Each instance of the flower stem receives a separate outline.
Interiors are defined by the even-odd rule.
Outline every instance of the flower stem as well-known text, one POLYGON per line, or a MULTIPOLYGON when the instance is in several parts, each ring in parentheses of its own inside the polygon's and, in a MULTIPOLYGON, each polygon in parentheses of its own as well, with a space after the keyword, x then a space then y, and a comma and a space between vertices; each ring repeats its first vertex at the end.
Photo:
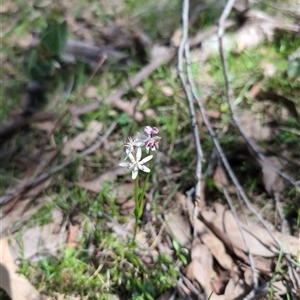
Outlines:
POLYGON ((137 178, 135 180, 135 188, 134 192, 135 198, 135 213, 134 211, 135 219, 134 234, 133 238, 133 242, 134 244, 135 240, 137 232, 139 218, 139 214, 138 212, 140 204, 139 203, 139 186, 138 175, 137 178))

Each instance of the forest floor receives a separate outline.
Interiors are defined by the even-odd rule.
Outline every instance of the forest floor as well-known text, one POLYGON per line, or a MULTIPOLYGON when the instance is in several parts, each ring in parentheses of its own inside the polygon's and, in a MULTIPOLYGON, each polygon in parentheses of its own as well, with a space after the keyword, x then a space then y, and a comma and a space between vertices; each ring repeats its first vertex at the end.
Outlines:
POLYGON ((296 299, 300 294, 300 207, 300 73, 299 4, 290 0, 288 10, 275 1, 251 1, 248 8, 236 4, 223 23, 218 21, 225 10, 219 1, 190 1, 188 24, 182 25, 183 1, 154 0, 48 1, 21 1, 3 3, 1 8, 2 26, 2 76, 0 146, 0 243, 0 299, 75 299, 296 299), (158 149, 150 153, 154 158, 145 164, 151 169, 150 176, 139 171, 138 181, 145 189, 136 238, 133 238, 136 211, 135 186, 131 171, 119 165, 125 158, 124 140, 144 132, 146 126, 157 127, 160 139, 158 149), (187 32, 188 36, 185 45, 181 42, 187 32))

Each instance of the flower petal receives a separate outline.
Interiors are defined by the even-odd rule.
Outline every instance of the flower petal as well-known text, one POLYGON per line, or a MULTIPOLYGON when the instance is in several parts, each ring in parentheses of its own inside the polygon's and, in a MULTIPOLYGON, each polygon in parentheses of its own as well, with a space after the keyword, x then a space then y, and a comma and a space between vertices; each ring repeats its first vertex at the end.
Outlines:
POLYGON ((153 155, 150 155, 146 157, 141 161, 140 162, 139 164, 144 164, 149 161, 153 158, 153 155))
POLYGON ((154 127, 152 129, 152 134, 158 134, 159 132, 158 128, 154 127))
POLYGON ((128 156, 132 164, 135 164, 136 162, 136 161, 133 155, 131 154, 133 153, 129 153, 128 156))
POLYGON ((133 150, 134 149, 126 149, 125 151, 126 155, 124 159, 124 161, 127 160, 127 159, 133 150))
POLYGON ((142 150, 141 147, 138 147, 136 153, 136 162, 139 162, 141 158, 142 154, 142 150))
POLYGON ((148 173, 151 171, 147 166, 139 164, 138 166, 141 171, 148 173))
POLYGON ((152 127, 151 126, 147 126, 144 128, 144 132, 148 135, 151 135, 152 131, 152 127))
POLYGON ((135 170, 135 168, 132 172, 132 178, 133 180, 136 179, 136 178, 138 174, 138 170, 135 170))
POLYGON ((120 167, 129 168, 130 167, 130 163, 126 162, 121 163, 119 165, 120 167))
POLYGON ((130 165, 130 163, 128 162, 123 162, 119 164, 119 166, 128 168, 130 165))

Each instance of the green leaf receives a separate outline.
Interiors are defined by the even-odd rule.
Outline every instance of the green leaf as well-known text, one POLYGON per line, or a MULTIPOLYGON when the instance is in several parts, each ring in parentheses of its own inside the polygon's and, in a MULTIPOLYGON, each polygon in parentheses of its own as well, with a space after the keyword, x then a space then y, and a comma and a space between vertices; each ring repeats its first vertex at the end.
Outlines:
POLYGON ((75 249, 71 248, 67 248, 65 251, 65 258, 66 260, 72 258, 75 254, 75 249))
POLYGON ((38 53, 36 49, 33 49, 30 54, 28 62, 28 69, 29 71, 36 67, 36 66, 38 63, 39 57, 38 53))
POLYGON ((180 247, 177 241, 175 240, 173 240, 172 243, 174 248, 176 252, 178 252, 180 247))
POLYGON ((181 261, 182 261, 184 265, 187 265, 188 261, 187 263, 187 259, 184 255, 180 254, 179 253, 179 257, 181 261))
POLYGON ((288 77, 292 78, 296 78, 300 77, 300 59, 294 59, 296 60, 292 60, 289 64, 288 66, 287 73, 288 77))
POLYGON ((120 125, 124 125, 128 124, 129 120, 129 118, 128 114, 124 113, 122 113, 121 116, 120 116, 118 121, 120 125))
POLYGON ((50 76, 49 75, 53 74, 55 68, 54 61, 55 60, 49 59, 43 59, 41 58, 37 49, 33 49, 30 54, 28 64, 28 71, 29 77, 30 77, 35 80, 39 80, 39 82, 42 77, 50 76))
POLYGON ((187 256, 189 255, 189 250, 186 248, 181 248, 180 252, 184 255, 187 256))
POLYGON ((138 256, 133 253, 132 253, 128 251, 126 251, 125 254, 126 259, 136 267, 140 269, 141 270, 145 271, 144 268, 143 264, 142 263, 138 257, 138 256))
POLYGON ((67 41, 67 24, 65 21, 60 24, 57 23, 53 21, 49 22, 47 27, 43 33, 42 33, 40 41, 40 47, 44 50, 46 55, 53 56, 58 56, 64 52, 66 47, 67 41))
POLYGON ((222 103, 220 106, 220 111, 223 113, 225 113, 229 111, 229 107, 227 103, 222 103))

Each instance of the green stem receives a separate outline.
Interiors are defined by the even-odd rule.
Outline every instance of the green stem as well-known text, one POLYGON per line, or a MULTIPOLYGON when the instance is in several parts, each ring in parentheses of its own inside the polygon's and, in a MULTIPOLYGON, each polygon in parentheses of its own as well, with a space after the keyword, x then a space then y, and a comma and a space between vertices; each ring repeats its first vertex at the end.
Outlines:
MULTIPOLYGON (((146 177, 141 193, 139 189, 139 185, 138 176, 137 177, 135 180, 135 188, 134 192, 135 202, 135 209, 134 213, 135 217, 135 223, 134 230, 133 243, 135 242, 136 234, 137 234, 138 224, 139 220, 142 215, 143 211, 143 202, 147 184, 149 180, 150 174, 152 172, 149 172, 146 177)), ((151 163, 150 170, 152 166, 152 160, 151 163)))
POLYGON ((138 211, 139 205, 139 188, 138 175, 137 178, 135 180, 135 188, 134 192, 135 198, 135 213, 134 211, 135 219, 135 224, 134 231, 133 242, 134 244, 137 232, 139 217, 138 211))

